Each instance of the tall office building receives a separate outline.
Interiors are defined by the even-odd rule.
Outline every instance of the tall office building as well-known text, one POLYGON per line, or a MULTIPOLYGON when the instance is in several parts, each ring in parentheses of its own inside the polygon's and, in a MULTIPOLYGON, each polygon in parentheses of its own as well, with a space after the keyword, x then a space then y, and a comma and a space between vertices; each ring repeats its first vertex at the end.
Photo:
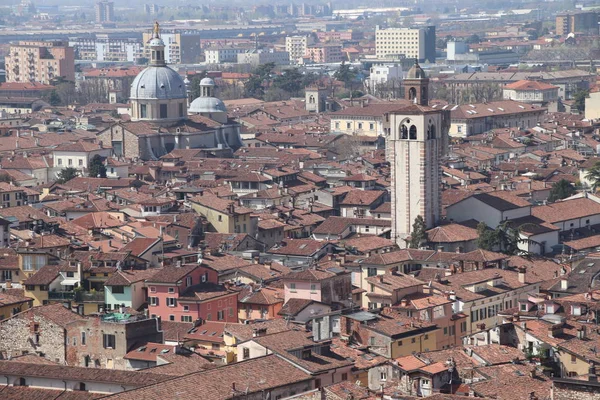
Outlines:
POLYGON ((107 1, 100 1, 95 4, 96 18, 96 22, 99 23, 110 22, 114 22, 114 3, 107 1))
POLYGON ((21 41, 19 43, 10 47, 9 55, 5 57, 6 69, 6 82, 38 82, 46 84, 51 84, 53 80, 60 78, 70 81, 74 81, 75 77, 74 58, 74 49, 63 42, 21 41))
POLYGON ((570 33, 588 33, 597 35, 599 30, 598 23, 598 13, 591 11, 583 11, 579 12, 569 12, 556 15, 556 34, 563 36, 567 35, 570 33))
POLYGON ((394 58, 402 56, 409 58, 415 58, 422 62, 426 62, 435 63, 436 53, 436 40, 435 25, 422 28, 390 28, 384 29, 376 28, 376 56, 381 59, 394 58))

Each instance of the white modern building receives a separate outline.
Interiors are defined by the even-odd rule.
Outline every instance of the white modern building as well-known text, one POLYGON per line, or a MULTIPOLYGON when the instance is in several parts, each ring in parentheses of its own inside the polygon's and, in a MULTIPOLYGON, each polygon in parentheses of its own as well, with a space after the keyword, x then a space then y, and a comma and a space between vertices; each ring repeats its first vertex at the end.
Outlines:
POLYGON ((427 61, 435 64, 436 52, 436 40, 435 27, 431 26, 422 28, 394 28, 380 29, 378 25, 376 28, 376 57, 380 59, 384 59, 403 56, 407 58, 413 58, 417 59, 421 62, 427 61))
POLYGON ((289 59, 291 64, 297 64, 301 63, 302 58, 305 57, 309 43, 309 36, 287 36, 286 39, 286 50, 289 54, 289 59))

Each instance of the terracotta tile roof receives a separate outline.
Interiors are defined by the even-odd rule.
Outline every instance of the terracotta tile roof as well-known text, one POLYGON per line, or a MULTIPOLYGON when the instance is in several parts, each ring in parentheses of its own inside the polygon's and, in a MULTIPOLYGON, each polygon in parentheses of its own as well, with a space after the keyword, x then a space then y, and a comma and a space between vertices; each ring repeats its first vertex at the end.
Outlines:
POLYGON ((180 398, 198 398, 199 394, 203 398, 213 400, 222 400, 231 399, 233 395, 249 395, 267 392, 271 389, 303 382, 309 382, 312 376, 303 372, 286 361, 274 355, 270 355, 183 376, 139 389, 113 395, 114 400, 162 400, 172 397, 173 393, 177 393, 180 398), (232 393, 233 386, 238 392, 232 393), (197 390, 202 387, 201 393, 197 390))
POLYGON ((504 254, 480 249, 479 249, 466 253, 458 253, 455 257, 456 260, 475 262, 493 262, 503 260, 508 258, 508 256, 504 254))
POLYGON ((274 319, 265 321, 248 324, 237 324, 227 323, 224 332, 236 338, 238 342, 243 342, 254 338, 254 330, 264 330, 264 335, 268 335, 290 330, 295 329, 295 325, 283 319, 274 319))
POLYGON ((461 242, 475 240, 479 237, 477 229, 455 223, 442 225, 427 231, 428 240, 433 243, 448 243, 461 242))
POLYGON ((313 351, 310 357, 305 359, 294 355, 291 350, 307 347, 311 348, 315 345, 314 341, 310 338, 311 334, 304 331, 292 330, 254 338, 251 340, 262 346, 287 359, 314 374, 322 371, 326 371, 351 365, 353 363, 327 349, 319 354, 313 351))
POLYGON ((169 379, 162 375, 110 369, 103 369, 65 366, 61 365, 45 365, 41 369, 37 363, 31 364, 27 363, 6 361, 0 360, 0 371, 5 375, 15 375, 26 377, 58 379, 59 378, 74 381, 92 382, 118 384, 138 387, 156 383, 169 379))
POLYGON ((548 84, 540 81, 520 80, 506 85, 504 88, 507 89, 518 90, 516 91, 524 90, 528 91, 537 90, 541 90, 558 89, 558 87, 553 85, 548 84))
POLYGON ((484 360, 484 365, 491 365, 506 364, 516 360, 525 360, 525 356, 523 352, 517 348, 498 344, 487 344, 489 345, 477 346, 464 346, 468 355, 471 352, 484 360))
POLYGON ((532 391, 539 398, 550 398, 552 384, 552 380, 541 373, 537 373, 535 377, 530 376, 531 371, 534 367, 530 365, 510 364, 504 364, 495 366, 477 368, 477 372, 484 375, 487 379, 483 381, 471 383, 471 386, 478 395, 499 400, 528 399, 532 391))
POLYGON ((367 235, 358 237, 356 236, 349 239, 345 239, 340 242, 343 246, 354 251, 365 254, 369 252, 375 251, 380 249, 389 248, 396 248, 396 243, 389 239, 377 236, 365 236, 367 235))
POLYGON ((163 352, 167 353, 175 351, 175 346, 171 345, 167 345, 158 343, 144 343, 142 344, 136 345, 133 349, 126 353, 123 358, 131 360, 156 362, 157 356, 163 352))
POLYGON ((268 253, 275 254, 299 256, 311 256, 330 243, 326 241, 318 241, 306 239, 284 239, 281 243, 268 250, 268 253))
POLYGON ((391 227, 391 221, 382 219, 372 218, 354 218, 331 216, 321 223, 318 227, 313 230, 313 234, 325 234, 340 235, 351 226, 359 225, 362 226, 368 225, 369 226, 391 227))
POLYGON ((574 219, 582 218, 598 214, 600 214, 600 204, 588 198, 579 198, 577 199, 562 201, 542 206, 532 207, 532 215, 546 222, 553 223, 574 219))
POLYGON ((125 246, 119 250, 122 252, 129 252, 134 256, 138 257, 145 253, 149 249, 157 243, 160 242, 160 239, 154 238, 147 238, 139 237, 134 239, 125 246))
POLYGON ((200 325, 196 326, 188 331, 184 337, 187 340, 191 340, 207 342, 220 343, 224 344, 224 339, 223 337, 226 324, 225 322, 211 321, 205 321, 200 325))
POLYGON ((83 316, 68 309, 62 304, 54 303, 56 304, 51 304, 34 307, 24 312, 13 317, 14 318, 18 316, 31 314, 32 315, 40 316, 49 320, 61 327, 66 328, 68 324, 76 321, 86 319, 83 316))
POLYGON ((370 190, 365 190, 355 189, 348 192, 340 204, 346 206, 353 206, 358 205, 367 206, 371 205, 385 195, 386 191, 370 190))
POLYGON ((385 274, 375 276, 367 277, 366 280, 371 284, 384 290, 389 292, 410 287, 418 286, 422 286, 423 282, 409 275, 397 273, 390 273, 386 272, 385 274))
POLYGON ((226 286, 218 284, 206 282, 194 285, 187 288, 184 292, 180 294, 179 299, 180 302, 189 301, 204 301, 216 298, 233 294, 234 292, 228 289, 226 286))
POLYGON ((161 328, 163 332, 163 336, 165 341, 176 342, 181 341, 184 336, 189 330, 193 328, 193 323, 178 322, 161 320, 161 328))
POLYGON ((60 274, 60 271, 65 267, 58 265, 46 265, 41 268, 35 273, 23 282, 26 285, 50 285, 53 281, 57 279, 60 274))
POLYGON ((156 270, 152 269, 145 270, 124 270, 118 271, 112 274, 109 278, 104 284, 106 286, 128 286, 133 283, 143 281, 152 277, 156 274, 156 270))
POLYGON ((72 220, 71 222, 76 225, 89 230, 92 229, 102 229, 118 227, 125 225, 124 221, 112 215, 109 212, 102 211, 98 212, 91 212, 87 214, 72 220))
POLYGON ((203 206, 220 212, 224 214, 231 215, 249 214, 253 212, 252 209, 241 206, 239 206, 237 201, 224 199, 211 194, 204 194, 201 196, 196 196, 190 199, 190 202, 199 204, 203 206))
POLYGON ((313 300, 307 299, 291 298, 286 302, 282 308, 278 313, 278 315, 294 317, 300 312, 313 303, 317 304, 321 304, 318 302, 313 300))
POLYGON ((153 269, 155 272, 155 274, 147 279, 147 284, 156 283, 176 283, 180 281, 193 271, 199 267, 197 264, 185 264, 180 267, 170 266, 158 269, 153 269))
POLYGON ((202 259, 202 265, 206 266, 220 273, 231 270, 237 268, 241 268, 250 265, 252 261, 245 260, 239 257, 233 255, 225 254, 218 254, 214 255, 204 255, 202 259))
POLYGON ((400 263, 413 260, 426 260, 434 255, 435 251, 431 250, 403 249, 405 250, 396 251, 387 253, 377 254, 371 256, 367 258, 363 262, 364 264, 373 265, 388 265, 400 263))

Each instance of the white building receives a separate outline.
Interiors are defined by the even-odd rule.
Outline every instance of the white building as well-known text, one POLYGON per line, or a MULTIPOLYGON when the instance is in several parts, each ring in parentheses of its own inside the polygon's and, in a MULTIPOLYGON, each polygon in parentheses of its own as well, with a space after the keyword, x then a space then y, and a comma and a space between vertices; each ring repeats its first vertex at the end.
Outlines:
POLYGON ((436 53, 436 42, 435 27, 431 26, 423 28, 394 28, 380 29, 378 25, 376 28, 376 57, 380 59, 394 57, 398 57, 403 55, 407 58, 415 58, 422 62, 426 60, 431 63, 435 63, 436 53))
POLYGON ((305 57, 309 43, 309 36, 287 36, 286 39, 286 50, 289 54, 289 59, 291 64, 297 64, 301 63, 302 58, 305 57))
POLYGON ((97 61, 109 61, 134 62, 138 59, 143 56, 143 44, 138 39, 132 38, 126 38, 112 37, 107 34, 96 34, 95 37, 75 37, 69 39, 69 45, 75 49, 76 59, 80 60, 97 61))
POLYGON ((253 67, 257 67, 262 64, 271 63, 275 63, 275 65, 288 65, 290 62, 290 57, 288 51, 275 51, 273 48, 268 50, 253 50, 242 53, 237 54, 237 64, 248 64, 253 67))
POLYGON ((97 155, 101 156, 103 159, 109 157, 112 152, 112 148, 105 147, 101 144, 82 141, 75 143, 70 143, 58 146, 53 152, 54 166, 57 173, 66 168, 76 168, 83 175, 87 175, 87 171, 91 160, 97 155))
POLYGON ((525 103, 543 105, 553 102, 558 101, 558 95, 559 87, 538 81, 521 80, 507 85, 503 88, 503 98, 506 100, 513 100, 525 103))
POLYGON ((381 95, 384 97, 396 97, 394 96, 386 96, 386 94, 393 92, 400 93, 400 89, 402 80, 402 68, 400 64, 384 64, 382 65, 374 65, 370 70, 370 75, 366 83, 370 93, 378 96, 381 95), (393 86, 397 86, 397 90, 393 90, 393 86))
POLYGON ((414 221, 419 216, 423 217, 427 229, 434 227, 439 221, 441 214, 441 176, 440 160, 446 150, 448 143, 449 112, 428 107, 428 87, 429 81, 417 62, 409 71, 405 83, 405 93, 408 100, 412 100, 415 103, 389 114, 390 131, 388 145, 392 176, 392 238, 401 247, 406 247, 405 239, 410 235, 414 221))
POLYGON ((238 55, 247 52, 248 50, 247 48, 225 47, 217 47, 215 48, 209 48, 205 50, 205 62, 208 64, 217 64, 229 62, 229 63, 233 63, 237 62, 238 55))

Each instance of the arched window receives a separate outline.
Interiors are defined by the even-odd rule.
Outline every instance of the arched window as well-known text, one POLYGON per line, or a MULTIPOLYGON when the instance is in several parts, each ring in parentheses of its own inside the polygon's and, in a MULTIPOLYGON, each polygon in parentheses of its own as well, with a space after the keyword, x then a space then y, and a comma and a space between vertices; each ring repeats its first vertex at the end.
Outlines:
POLYGON ((309 98, 309 104, 313 104, 315 103, 315 99, 313 95, 312 94, 309 98))
POLYGON ((409 132, 409 139, 414 140, 418 139, 417 138, 417 129, 415 125, 411 125, 409 132))
POLYGON ((412 86, 409 90, 409 100, 414 100, 416 98, 417 92, 415 88, 413 87, 412 86))
POLYGON ((426 99, 427 97, 427 87, 423 86, 422 88, 421 86, 421 99, 426 99))
POLYGON ((78 386, 77 390, 82 391, 86 391, 86 384, 82 382, 81 381, 78 385, 78 386))
POLYGON ((427 138, 430 139, 435 139, 436 137, 436 130, 435 125, 429 125, 429 126, 427 134, 427 138))
POLYGON ((406 125, 402 125, 401 128, 401 139, 408 139, 408 127, 407 129, 406 125))
POLYGON ((16 383, 16 386, 27 386, 26 379, 22 377, 21 378, 20 377, 16 383))

